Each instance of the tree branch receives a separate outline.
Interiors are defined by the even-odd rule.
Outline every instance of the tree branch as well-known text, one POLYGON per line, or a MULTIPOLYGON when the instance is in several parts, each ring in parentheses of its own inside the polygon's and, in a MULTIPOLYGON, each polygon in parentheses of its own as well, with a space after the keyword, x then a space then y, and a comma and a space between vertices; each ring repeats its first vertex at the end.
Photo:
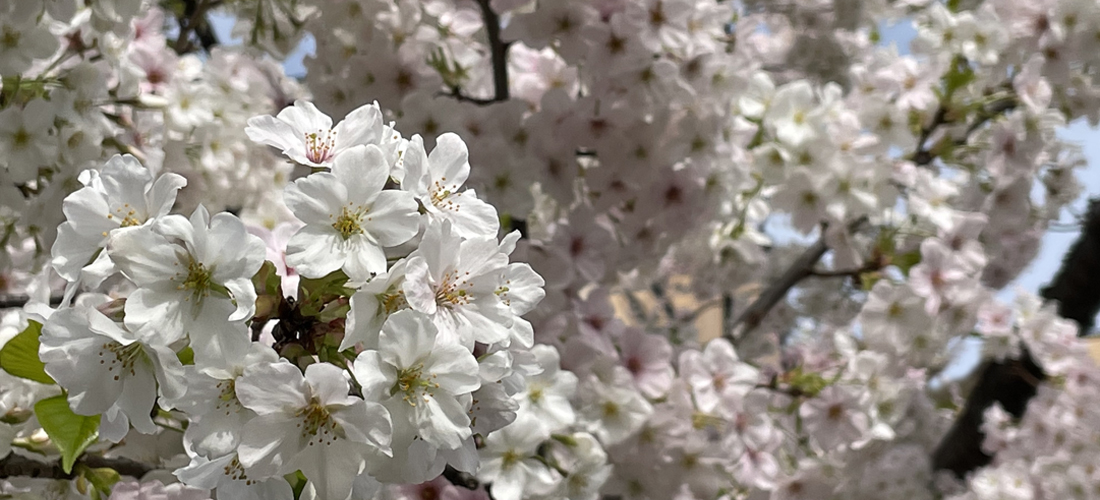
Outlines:
MULTIPOLYGON (((62 468, 60 462, 41 462, 15 454, 12 454, 0 461, 0 478, 22 476, 36 478, 63 479, 71 479, 75 477, 74 473, 65 473, 62 468)), ((157 469, 157 467, 125 458, 106 458, 100 455, 85 455, 76 462, 91 468, 110 468, 125 476, 129 476, 139 479, 149 472, 157 469)))
MULTIPOLYGON (((11 308, 21 308, 27 304, 30 300, 30 297, 23 295, 15 295, 13 296, 0 296, 0 309, 11 308)), ((60 305, 63 298, 62 296, 51 296, 49 301, 52 306, 60 305)))
MULTIPOLYGON (((949 470, 962 479, 970 472, 991 462, 993 458, 980 448, 985 437, 981 430, 985 411, 995 403, 1000 403, 1005 410, 1016 418, 1022 417, 1029 401, 1036 393, 1038 384, 1047 377, 1025 349, 1019 359, 984 363, 979 369, 978 382, 967 398, 963 411, 933 453, 932 464, 935 470, 949 470)), ((1040 295, 1047 300, 1056 301, 1059 316, 1079 323, 1079 336, 1088 333, 1100 308, 1100 283, 1095 278, 1100 275, 1100 198, 1091 200, 1081 234, 1064 258, 1062 266, 1049 285, 1041 290, 1040 295)))
POLYGON ((180 55, 194 50, 194 45, 190 37, 191 33, 195 33, 201 45, 205 50, 209 51, 211 47, 217 43, 216 38, 210 28, 205 15, 209 10, 221 4, 223 0, 185 0, 183 14, 178 19, 179 33, 173 45, 173 49, 180 55))
POLYGON ((507 64, 507 52, 510 44, 503 42, 500 36, 501 26, 499 16, 491 9, 490 0, 476 0, 481 10, 491 52, 491 59, 493 71, 494 93, 493 102, 507 101, 510 97, 509 88, 509 80, 507 64))
MULTIPOLYGON (((730 341, 735 343, 746 336, 760 324, 774 306, 787 295, 788 291, 805 278, 813 275, 816 264, 828 249, 823 228, 820 238, 802 253, 775 282, 760 294, 733 323, 730 329, 724 332, 724 336, 730 341), (740 326, 740 335, 734 335, 740 326)), ((848 231, 855 231, 867 221, 867 217, 862 217, 848 225, 848 231)))
POLYGON ((476 477, 466 472, 459 471, 448 465, 445 468, 442 475, 447 481, 456 486, 471 490, 475 490, 479 488, 480 484, 476 477))
POLYGON ((803 279, 810 276, 813 268, 828 249, 823 235, 815 243, 806 249, 776 281, 759 295, 733 323, 730 329, 724 332, 727 339, 736 344, 738 340, 745 337, 760 324, 767 314, 778 302, 784 298, 790 289, 803 279), (734 334, 740 326, 740 335, 734 334))

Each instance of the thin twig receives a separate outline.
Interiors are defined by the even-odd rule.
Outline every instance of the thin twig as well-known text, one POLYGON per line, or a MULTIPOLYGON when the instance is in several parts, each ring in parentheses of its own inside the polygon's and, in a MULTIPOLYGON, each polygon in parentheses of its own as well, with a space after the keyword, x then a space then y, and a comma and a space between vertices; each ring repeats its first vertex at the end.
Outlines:
POLYGON ((448 96, 463 102, 468 102, 480 106, 486 106, 500 102, 497 98, 480 98, 467 95, 461 92, 459 88, 455 87, 449 92, 442 92, 438 95, 448 96))

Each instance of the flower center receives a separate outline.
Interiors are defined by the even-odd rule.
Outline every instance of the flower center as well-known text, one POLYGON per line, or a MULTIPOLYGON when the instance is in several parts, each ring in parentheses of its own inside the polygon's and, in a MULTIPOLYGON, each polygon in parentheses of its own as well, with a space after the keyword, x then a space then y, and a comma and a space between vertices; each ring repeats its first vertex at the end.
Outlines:
POLYGON ((0 46, 6 49, 15 49, 19 45, 21 34, 19 31, 5 27, 2 36, 0 36, 0 46))
POLYGON ((223 469, 223 474, 233 480, 240 481, 244 481, 248 485, 254 484, 257 480, 249 478, 240 462, 238 457, 234 457, 223 469))
POLYGON ((226 416, 241 410, 241 406, 235 392, 235 379, 218 381, 216 388, 220 391, 216 402, 215 411, 219 412, 224 411, 226 416))
POLYGON ((207 269, 202 263, 196 262, 193 258, 189 260, 186 278, 177 287, 178 290, 187 290, 191 291, 192 295, 198 298, 204 297, 209 295, 209 291, 212 286, 212 270, 207 269))
POLYGON ((502 459, 502 467, 507 470, 522 460, 523 456, 514 450, 508 450, 503 454, 502 459))
POLYGON ((397 290, 394 292, 382 295, 379 299, 384 310, 387 315, 391 314, 407 307, 408 304, 403 290, 397 290))
POLYGON ((457 211, 461 207, 450 198, 451 196, 459 186, 446 186, 446 177, 443 177, 433 183, 429 190, 431 202, 437 209, 457 211))
POLYGON ((348 207, 344 207, 340 216, 338 216, 332 226, 341 236, 345 241, 354 235, 364 233, 361 224, 366 211, 363 207, 353 211, 348 207))
POLYGON ((137 211, 126 202, 122 207, 116 209, 115 214, 109 213, 107 214, 107 218, 113 220, 117 218, 121 219, 120 227, 131 227, 140 225, 144 222, 137 217, 137 211))
POLYGON ((21 149, 26 147, 31 141, 31 135, 26 129, 21 127, 14 133, 12 141, 14 147, 21 149))
POLYGON ((306 156, 308 160, 314 163, 326 163, 332 160, 335 155, 335 141, 336 131, 330 131, 318 130, 316 133, 305 133, 305 142, 306 156))
POLYGON ((296 426, 302 429, 302 436, 315 436, 320 432, 327 435, 336 431, 337 425, 326 408, 315 397, 307 406, 299 410, 294 416, 302 418, 301 422, 296 426))
POLYGON ((100 359, 98 364, 107 365, 108 372, 114 372, 113 380, 118 381, 121 375, 127 373, 132 376, 137 375, 134 367, 136 362, 143 358, 143 350, 141 344, 135 342, 125 346, 116 342, 109 342, 101 345, 97 353, 100 359))
MULTIPOLYGON (((445 274, 440 285, 436 290, 436 301, 438 305, 450 307, 469 304, 470 300, 470 296, 466 290, 471 284, 464 279, 460 280, 457 271, 453 270, 445 274)), ((464 274, 468 275, 469 271, 464 274)))
POLYGON ((410 367, 398 371, 397 380, 391 389, 390 394, 395 395, 399 393, 404 393, 403 400, 415 408, 418 399, 422 399, 427 403, 429 397, 433 395, 431 391, 440 387, 438 383, 434 383, 431 379, 438 377, 434 374, 429 374, 425 377, 423 363, 418 363, 410 367))

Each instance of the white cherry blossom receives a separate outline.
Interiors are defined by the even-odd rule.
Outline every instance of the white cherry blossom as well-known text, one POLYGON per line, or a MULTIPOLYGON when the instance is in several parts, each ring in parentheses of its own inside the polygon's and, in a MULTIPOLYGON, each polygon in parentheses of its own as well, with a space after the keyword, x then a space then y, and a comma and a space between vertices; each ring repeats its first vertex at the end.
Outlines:
POLYGON ((389 413, 379 404, 348 395, 349 385, 343 370, 328 364, 315 364, 307 367, 304 375, 297 367, 284 361, 255 368, 236 381, 236 393, 242 405, 259 415, 246 426, 238 452, 240 463, 247 473, 265 477, 301 470, 315 489, 319 498, 347 498, 352 490, 352 484, 363 468, 366 455, 373 450, 390 453, 391 427, 389 413))
POLYGON ((440 335, 428 317, 415 311, 406 310, 392 314, 383 326, 379 338, 379 350, 367 350, 359 354, 352 370, 367 399, 394 400, 386 405, 393 412, 392 419, 409 422, 417 431, 420 438, 434 446, 447 449, 456 449, 471 435, 470 421, 465 408, 456 397, 475 391, 480 385, 476 360, 466 348, 440 335))
POLYGON ((396 190, 382 190, 389 176, 389 167, 380 148, 370 145, 352 148, 335 160, 331 172, 319 172, 298 180, 287 186, 284 197, 287 205, 305 225, 293 235, 287 245, 286 263, 304 277, 319 278, 341 268, 352 280, 361 282, 387 270, 384 248, 402 244, 417 234, 417 219, 416 204, 411 194, 396 190))
POLYGON ((309 101, 298 100, 291 106, 285 108, 275 116, 266 115, 251 118, 245 131, 249 138, 256 142, 278 148, 293 161, 313 167, 330 167, 338 155, 356 146, 382 143, 384 131, 382 115, 377 103, 362 106, 353 111, 333 128, 331 118, 319 110, 309 101))

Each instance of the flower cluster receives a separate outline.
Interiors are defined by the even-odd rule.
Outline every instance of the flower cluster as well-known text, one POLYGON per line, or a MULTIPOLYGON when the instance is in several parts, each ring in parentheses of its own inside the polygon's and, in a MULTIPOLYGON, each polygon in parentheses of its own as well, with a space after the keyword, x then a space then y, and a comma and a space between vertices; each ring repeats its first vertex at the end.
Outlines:
POLYGON ((1077 200, 1082 153, 1056 132, 1076 120, 1100 121, 1100 5, 1090 0, 480 0, 0 1, 0 300, 6 305, 0 323, 0 496, 114 499, 692 499, 704 500, 858 498, 906 499, 1089 498, 1095 494, 1096 414, 1087 403, 1100 387, 1097 367, 1077 342, 1078 327, 1024 291, 1005 303, 1002 292, 1036 256, 1041 238, 1077 200), (948 377, 961 345, 980 340, 982 367, 1022 381, 1028 396, 978 409, 965 381, 948 377), (279 64, 308 38, 317 47, 300 79, 287 78, 279 64), (881 42, 884 22, 901 19, 915 33, 908 49, 881 42), (981 433, 969 445, 950 442, 968 424, 981 433), (215 32, 232 20, 232 44, 215 32))

